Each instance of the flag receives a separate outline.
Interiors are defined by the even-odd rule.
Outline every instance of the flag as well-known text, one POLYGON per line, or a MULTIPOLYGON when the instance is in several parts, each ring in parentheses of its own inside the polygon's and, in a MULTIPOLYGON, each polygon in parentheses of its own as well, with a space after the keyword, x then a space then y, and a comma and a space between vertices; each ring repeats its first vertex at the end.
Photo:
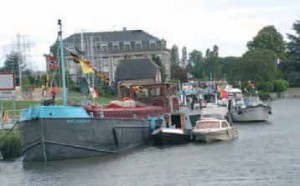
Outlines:
POLYGON ((50 70, 58 70, 59 68, 58 62, 52 54, 44 54, 44 55, 46 58, 47 65, 50 70))
POLYGON ((89 61, 79 60, 79 62, 81 66, 83 74, 94 73, 95 73, 95 69, 92 67, 90 62, 89 61))
POLYGON ((221 90, 221 98, 226 98, 227 100, 228 96, 228 92, 224 90, 221 90))
POLYGON ((8 123, 9 121, 9 117, 8 112, 3 110, 2 119, 4 123, 8 123))
POLYGON ((82 58, 75 54, 71 52, 71 56, 73 57, 73 61, 76 63, 79 63, 82 69, 83 74, 94 73, 95 73, 95 69, 92 66, 91 62, 84 60, 82 58))

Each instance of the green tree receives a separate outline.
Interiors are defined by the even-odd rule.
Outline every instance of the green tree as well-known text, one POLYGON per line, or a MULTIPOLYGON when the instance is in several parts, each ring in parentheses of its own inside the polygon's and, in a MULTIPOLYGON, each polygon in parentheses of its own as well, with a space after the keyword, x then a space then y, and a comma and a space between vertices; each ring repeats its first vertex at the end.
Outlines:
POLYGON ((182 55, 181 62, 184 67, 188 64, 186 64, 187 62, 187 50, 185 46, 182 48, 182 55))
POLYGON ((171 79, 176 79, 175 74, 177 74, 177 70, 180 69, 179 66, 179 58, 178 47, 175 45, 173 45, 171 49, 171 59, 170 57, 171 65, 171 79))
POLYGON ((287 45, 287 58, 284 62, 279 65, 279 69, 282 70, 285 79, 287 79, 291 86, 300 86, 300 21, 296 21, 293 25, 293 28, 296 33, 296 35, 288 34, 287 35, 290 41, 287 45))
POLYGON ((194 75, 194 77, 201 79, 203 78, 203 67, 204 59, 202 54, 201 51, 195 50, 189 53, 189 55, 188 64, 186 68, 188 72, 189 72, 194 75))
POLYGON ((220 61, 218 56, 219 50, 218 46, 214 44, 212 52, 210 49, 207 49, 206 51, 206 55, 204 59, 203 69, 203 73, 204 79, 206 76, 208 80, 214 80, 221 79, 222 77, 220 61))
POLYGON ((179 64, 179 54, 177 45, 173 45, 171 49, 171 60, 170 58, 171 64, 179 64))
POLYGON ((281 59, 284 59, 285 57, 285 43, 283 39, 283 36, 278 32, 274 26, 267 26, 263 28, 258 32, 258 33, 253 39, 253 40, 248 42, 247 45, 247 46, 249 50, 262 49, 267 49, 273 51, 276 55, 278 57, 281 59))
POLYGON ((256 50, 251 50, 247 52, 243 55, 241 59, 239 71, 240 75, 240 80, 245 81, 246 81, 250 80, 254 82, 267 81, 271 81, 275 79, 276 73, 275 61, 276 59, 276 54, 272 51, 264 49, 254 49, 256 50))
POLYGON ((178 66, 180 65, 175 65, 174 68, 173 73, 172 75, 173 79, 178 80, 182 83, 184 83, 188 81, 187 74, 187 70, 185 68, 178 66))
POLYGON ((26 66, 24 63, 24 61, 20 57, 19 53, 15 52, 12 52, 6 56, 6 60, 4 62, 4 66, 1 68, 0 69, 1 72, 13 72, 15 73, 16 81, 16 85, 19 86, 20 86, 20 81, 19 72, 19 68, 22 73, 26 66), (20 68, 19 67, 20 64, 20 68))
POLYGON ((60 45, 58 40, 56 40, 54 44, 50 47, 50 51, 59 62, 60 60, 60 45))
POLYGON ((222 58, 219 58, 220 63, 221 67, 221 73, 223 77, 221 78, 230 82, 232 82, 240 80, 240 73, 239 75, 240 67, 240 57, 226 57, 222 58))
POLYGON ((296 35, 291 34, 287 34, 288 38, 289 38, 290 42, 288 42, 287 47, 288 61, 296 62, 300 62, 300 21, 296 21, 293 25, 293 29, 296 33, 296 35))
POLYGON ((161 61, 161 58, 160 57, 153 54, 151 58, 160 68, 161 76, 163 77, 161 77, 163 82, 165 82, 166 76, 166 70, 164 65, 161 61))

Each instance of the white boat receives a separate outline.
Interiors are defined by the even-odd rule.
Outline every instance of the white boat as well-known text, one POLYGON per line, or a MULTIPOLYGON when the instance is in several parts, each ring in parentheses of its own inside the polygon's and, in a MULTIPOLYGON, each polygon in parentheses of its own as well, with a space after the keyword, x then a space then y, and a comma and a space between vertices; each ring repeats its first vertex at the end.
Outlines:
POLYGON ((266 121, 271 113, 271 107, 262 102, 259 98, 259 97, 243 97, 240 90, 240 93, 236 92, 234 96, 230 98, 228 106, 228 109, 231 117, 234 122, 245 122, 262 121, 266 121))
POLYGON ((203 118, 197 122, 192 132, 193 138, 196 141, 202 141, 206 142, 217 141, 221 141, 233 139, 238 137, 238 133, 237 128, 234 127, 230 125, 228 121, 224 119, 210 118, 203 118))

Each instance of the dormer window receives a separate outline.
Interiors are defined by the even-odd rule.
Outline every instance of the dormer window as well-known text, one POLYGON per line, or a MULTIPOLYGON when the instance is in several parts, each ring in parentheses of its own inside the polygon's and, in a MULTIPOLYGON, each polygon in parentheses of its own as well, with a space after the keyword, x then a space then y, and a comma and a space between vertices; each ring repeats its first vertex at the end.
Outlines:
POLYGON ((142 48, 142 42, 140 41, 136 41, 135 43, 135 47, 137 50, 141 50, 142 48))
POLYGON ((151 40, 149 43, 150 47, 150 49, 155 49, 156 47, 156 41, 155 40, 151 40))
POLYGON ((130 42, 124 42, 124 49, 125 51, 129 51, 130 49, 130 42))
POLYGON ((101 43, 101 51, 103 52, 107 52, 108 50, 108 44, 107 43, 103 43, 102 45, 101 43))
POLYGON ((119 43, 118 42, 114 42, 113 45, 113 51, 118 51, 119 49, 119 43))

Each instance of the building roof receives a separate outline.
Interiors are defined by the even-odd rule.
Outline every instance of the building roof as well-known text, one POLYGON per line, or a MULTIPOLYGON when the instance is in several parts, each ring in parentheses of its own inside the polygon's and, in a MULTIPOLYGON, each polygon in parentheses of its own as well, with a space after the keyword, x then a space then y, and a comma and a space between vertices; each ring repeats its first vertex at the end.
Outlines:
MULTIPOLYGON (((88 37, 88 38, 92 36, 97 40, 97 39, 101 42, 115 42, 134 41, 144 41, 155 40, 159 40, 159 39, 153 36, 142 30, 124 30, 122 31, 100 32, 88 32, 82 33, 84 37, 88 37)), ((76 39, 74 40, 80 39, 81 35, 81 33, 76 33, 64 39, 67 41, 76 39)))
POLYGON ((146 79, 151 78, 155 79, 157 71, 157 69, 161 68, 154 62, 149 58, 142 58, 140 59, 130 59, 120 60, 119 64, 116 70, 116 81, 129 80, 142 79, 146 79))

